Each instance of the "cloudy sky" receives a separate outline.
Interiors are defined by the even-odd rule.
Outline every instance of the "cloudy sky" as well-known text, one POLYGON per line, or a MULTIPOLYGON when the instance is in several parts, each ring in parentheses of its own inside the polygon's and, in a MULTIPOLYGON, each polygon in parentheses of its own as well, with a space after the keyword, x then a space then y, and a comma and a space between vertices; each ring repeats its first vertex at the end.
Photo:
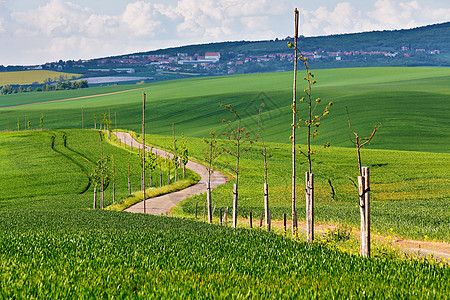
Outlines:
POLYGON ((450 0, 327 0, 305 1, 281 0, 30 0, 0 0, 0 65, 31 64, 41 64, 49 61, 74 59, 75 60, 159 49, 165 47, 207 42, 282 38, 293 34, 293 8, 298 7, 301 13, 301 33, 306 36, 312 36, 378 30, 402 29, 450 21, 450 0))

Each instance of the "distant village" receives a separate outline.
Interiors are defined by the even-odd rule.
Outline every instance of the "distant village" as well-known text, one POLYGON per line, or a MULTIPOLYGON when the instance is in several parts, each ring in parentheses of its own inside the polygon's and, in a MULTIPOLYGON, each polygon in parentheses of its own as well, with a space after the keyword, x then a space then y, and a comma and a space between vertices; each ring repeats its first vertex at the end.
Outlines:
MULTIPOLYGON (((202 76, 281 71, 291 71, 294 58, 294 52, 287 50, 282 52, 273 52, 267 51, 265 55, 263 51, 253 52, 255 54, 227 52, 211 52, 191 54, 181 52, 169 54, 135 54, 118 57, 84 60, 51 62, 43 65, 22 67, 29 70, 37 69, 54 70, 82 74, 86 77, 115 76, 146 76, 161 78, 176 74, 181 76, 204 75, 202 76)), ((426 55, 430 57, 440 55, 441 51, 437 49, 416 49, 406 46, 402 46, 396 51, 326 51, 318 49, 312 52, 302 52, 303 56, 307 57, 311 64, 338 67, 346 61, 387 61, 395 59, 407 62, 408 58, 426 55)))

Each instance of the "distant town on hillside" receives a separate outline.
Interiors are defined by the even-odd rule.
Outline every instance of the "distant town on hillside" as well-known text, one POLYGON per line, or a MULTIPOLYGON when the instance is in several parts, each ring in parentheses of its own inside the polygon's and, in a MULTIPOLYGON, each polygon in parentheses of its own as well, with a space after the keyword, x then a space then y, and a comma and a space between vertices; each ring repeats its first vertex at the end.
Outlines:
MULTIPOLYGON (((284 38, 265 41, 247 41, 227 42, 195 45, 103 58, 83 60, 56 61, 34 66, 0 66, 0 71, 39 70, 50 70, 81 74, 86 78, 96 78, 101 77, 108 78, 120 76, 125 81, 142 80, 146 81, 161 80, 194 76, 207 76, 264 72, 291 71, 294 58, 294 52, 287 47, 287 42, 294 40, 289 36, 284 38)), ((435 66, 450 67, 450 22, 406 30, 386 31, 379 31, 351 34, 316 37, 299 37, 299 48, 303 55, 308 57, 311 67, 316 68, 330 68, 380 66, 435 66)), ((89 83, 103 83, 100 79, 89 83)))

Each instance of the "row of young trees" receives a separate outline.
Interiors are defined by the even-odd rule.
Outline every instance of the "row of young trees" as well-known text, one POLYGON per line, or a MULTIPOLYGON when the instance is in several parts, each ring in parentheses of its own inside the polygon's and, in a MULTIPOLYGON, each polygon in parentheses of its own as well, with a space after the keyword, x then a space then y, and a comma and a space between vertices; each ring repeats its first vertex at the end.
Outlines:
POLYGON ((34 89, 30 86, 25 87, 21 85, 15 87, 11 85, 7 85, 3 86, 0 92, 3 95, 15 94, 19 93, 38 92, 46 91, 65 90, 81 89, 89 87, 87 80, 82 80, 74 81, 64 80, 56 83, 57 84, 46 83, 34 89))
MULTIPOLYGON (((321 110, 322 98, 313 98, 313 87, 317 82, 308 64, 308 59, 299 52, 298 43, 299 10, 295 9, 294 24, 295 28, 294 43, 288 42, 288 46, 293 49, 295 54, 293 88, 292 119, 292 134, 290 138, 292 145, 292 232, 293 236, 297 236, 296 187, 296 164, 297 160, 296 156, 297 152, 308 161, 308 168, 305 173, 305 186, 307 242, 311 243, 314 239, 314 180, 313 167, 314 155, 320 152, 320 148, 312 147, 312 140, 318 136, 318 130, 321 125, 321 120, 329 114, 332 104, 331 100, 321 110), (297 64, 298 60, 304 65, 306 86, 303 98, 297 99, 297 64), (306 128, 306 146, 303 150, 296 142, 296 128, 306 128), (298 102, 307 106, 302 110, 303 114, 299 111, 298 102)), ((261 114, 264 104, 261 105, 258 116, 258 133, 255 140, 250 138, 250 133, 243 125, 242 119, 236 110, 230 105, 220 104, 233 115, 233 120, 222 120, 228 127, 228 131, 222 134, 231 142, 226 146, 218 147, 216 134, 213 130, 209 139, 203 139, 207 145, 204 158, 207 163, 210 175, 215 161, 222 151, 234 158, 235 165, 229 164, 235 176, 235 182, 233 188, 233 227, 237 227, 238 190, 239 176, 242 170, 239 165, 241 157, 249 150, 251 145, 260 138, 261 142, 260 150, 263 157, 264 167, 264 207, 266 228, 270 231, 270 218, 268 184, 268 161, 271 157, 270 150, 266 146, 261 128, 261 114)), ((376 124, 370 138, 362 139, 352 128, 349 114, 347 109, 348 124, 351 131, 355 136, 354 143, 357 149, 359 177, 360 185, 358 195, 360 200, 361 222, 361 255, 370 257, 369 185, 368 180, 368 168, 362 167, 360 149, 372 140, 380 124, 376 124)), ((212 206, 210 185, 210 177, 208 178, 207 199, 208 221, 212 223, 212 215, 211 210, 212 206)), ((330 142, 323 143, 322 149, 330 147, 330 142)))
MULTIPOLYGON (((17 119, 16 127, 14 128, 18 131, 25 130, 32 130, 32 123, 28 116, 26 114, 23 121, 23 123, 22 123, 20 118, 17 119)), ((42 130, 44 129, 44 116, 42 113, 39 122, 39 129, 42 130)), ((13 129, 12 129, 9 120, 6 129, 6 131, 15 130, 13 129)))
MULTIPOLYGON (((170 159, 168 155, 164 157, 153 151, 153 148, 143 147, 137 147, 137 154, 139 158, 141 173, 141 190, 145 193, 146 187, 154 187, 153 173, 158 166, 159 168, 159 187, 163 186, 163 164, 167 170, 167 184, 171 184, 171 178, 170 171, 173 166, 175 172, 174 177, 175 182, 178 181, 178 170, 181 165, 183 169, 183 179, 186 179, 186 165, 188 162, 188 157, 189 153, 187 145, 187 141, 182 133, 181 143, 178 147, 178 141, 175 137, 175 124, 172 125, 173 137, 173 148, 171 149, 174 154, 170 159), (150 175, 150 182, 147 186, 146 173, 150 175)), ((112 123, 110 113, 102 113, 99 126, 101 154, 100 160, 97 161, 90 175, 90 179, 94 186, 94 208, 97 208, 97 188, 99 187, 101 192, 100 207, 102 210, 104 207, 104 191, 112 179, 113 195, 113 203, 115 203, 115 182, 116 182, 114 157, 111 155, 103 155, 103 134, 105 129, 107 133, 109 140, 111 140, 112 123)), ((130 149, 130 153, 127 170, 128 176, 128 194, 132 193, 131 177, 133 172, 132 163, 132 156, 136 154, 133 150, 133 144, 131 141, 130 149)), ((144 94, 142 123, 143 129, 143 145, 145 145, 145 92, 144 94)), ((97 127, 97 116, 95 116, 95 127, 97 127)), ((144 193, 144 213, 145 211, 145 199, 146 197, 144 193)))

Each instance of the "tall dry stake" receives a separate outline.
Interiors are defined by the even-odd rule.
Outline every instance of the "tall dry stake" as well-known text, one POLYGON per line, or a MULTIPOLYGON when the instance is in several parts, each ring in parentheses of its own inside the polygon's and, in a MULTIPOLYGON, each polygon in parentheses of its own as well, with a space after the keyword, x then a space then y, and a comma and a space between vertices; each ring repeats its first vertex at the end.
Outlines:
POLYGON ((358 165, 359 177, 358 175, 359 191, 360 212, 361 220, 361 256, 370 257, 370 176, 368 167, 362 167, 360 149, 370 142, 379 128, 381 124, 375 124, 374 128, 370 137, 365 139, 360 137, 352 128, 348 111, 347 106, 346 109, 348 120, 348 124, 351 131, 355 136, 355 140, 351 141, 356 145, 357 151, 358 161, 358 165))
POLYGON ((292 232, 293 236, 296 236, 297 228, 297 224, 295 204, 296 200, 295 192, 296 184, 296 127, 296 117, 298 112, 296 107, 297 91, 297 72, 298 50, 298 38, 299 16, 299 12, 297 8, 295 8, 294 15, 294 27, 295 31, 294 38, 294 44, 289 42, 288 45, 290 48, 294 48, 295 55, 294 64, 293 94, 292 115, 292 134, 290 138, 292 145, 292 197, 291 195, 292 203, 292 232))
POLYGON ((103 209, 104 207, 104 173, 103 156, 103 144, 102 131, 99 131, 100 135, 101 151, 101 160, 100 158, 101 164, 101 199, 100 208, 103 209))
POLYGON ((142 141, 143 146, 142 165, 142 184, 143 198, 143 202, 144 214, 146 211, 146 204, 145 185, 145 167, 146 169, 145 160, 145 106, 146 98, 146 94, 144 91, 143 96, 143 102, 142 121, 142 135, 143 143, 142 141))
POLYGON ((243 170, 239 168, 239 163, 241 156, 247 152, 250 148, 243 145, 248 141, 250 145, 254 143, 250 139, 250 132, 246 130, 245 126, 242 126, 242 120, 241 118, 235 109, 233 109, 231 105, 227 105, 221 104, 221 106, 228 110, 234 117, 237 125, 234 129, 232 121, 227 121, 223 118, 223 122, 228 124, 229 132, 221 133, 224 135, 233 143, 233 148, 222 147, 223 151, 236 158, 236 166, 235 168, 231 166, 231 168, 236 175, 236 179, 233 188, 233 228, 237 228, 237 217, 238 195, 238 190, 239 174, 243 170))

